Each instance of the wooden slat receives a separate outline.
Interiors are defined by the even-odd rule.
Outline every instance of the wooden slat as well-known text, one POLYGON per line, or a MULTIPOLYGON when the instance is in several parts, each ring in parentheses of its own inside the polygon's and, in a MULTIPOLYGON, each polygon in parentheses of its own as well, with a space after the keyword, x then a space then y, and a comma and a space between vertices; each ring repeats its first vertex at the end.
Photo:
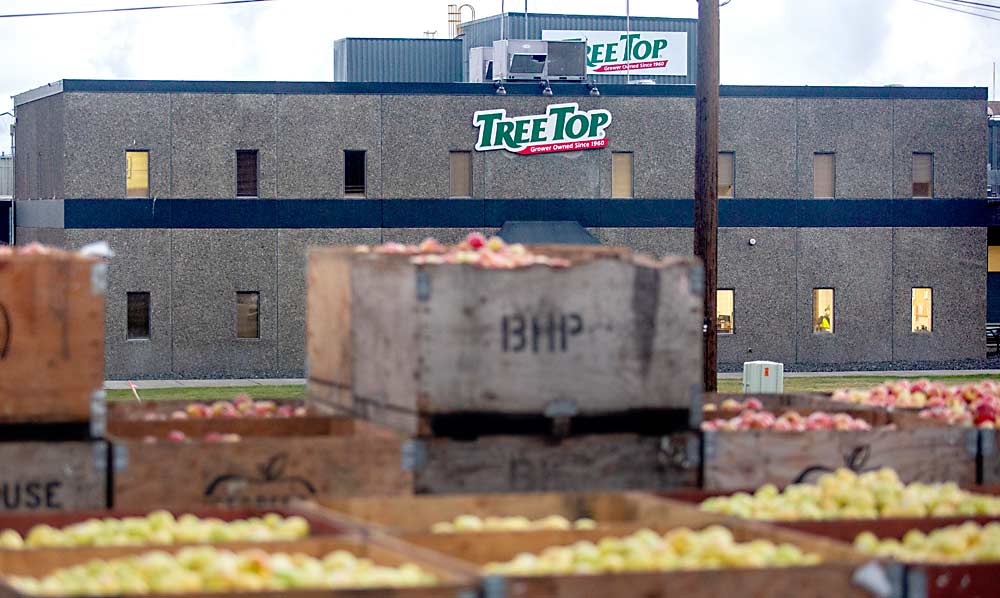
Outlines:
MULTIPOLYGON (((150 436, 161 438, 172 431, 177 430, 192 438, 200 438, 210 433, 237 434, 244 436, 294 436, 349 435, 354 431, 354 421, 346 417, 336 417, 312 412, 306 416, 288 417, 242 417, 230 418, 224 417, 154 420, 149 422, 144 418, 151 414, 169 416, 176 411, 184 411, 193 401, 148 401, 143 403, 129 402, 119 402, 109 405, 107 427, 109 433, 120 437, 138 439, 150 436)), ((297 407, 306 404, 301 401, 277 402, 297 407)))
MULTIPOLYGON (((236 592, 224 594, 228 596, 248 596, 272 598, 283 596, 310 598, 329 596, 344 598, 360 598, 373 595, 406 598, 453 598, 464 592, 473 592, 479 585, 466 566, 457 571, 449 568, 450 561, 435 559, 422 560, 423 551, 417 550, 401 551, 400 545, 376 540, 364 541, 351 538, 318 537, 289 542, 280 542, 264 544, 226 544, 225 548, 234 550, 251 549, 262 549, 270 553, 284 552, 321 556, 340 550, 348 551, 359 557, 369 558, 381 565, 396 566, 410 562, 437 576, 440 583, 430 588, 359 590, 309 590, 242 593, 236 592)), ((13 551, 0 554, 0 573, 8 575, 42 576, 60 568, 81 564, 97 558, 104 559, 117 558, 140 554, 149 550, 138 547, 100 547, 71 550, 13 551)), ((8 586, 0 583, 0 596, 20 596, 8 586)), ((193 598, 206 598, 220 595, 207 593, 184 594, 193 598)), ((176 546, 157 548, 170 553, 177 553, 183 547, 176 546)))
POLYGON ((84 422, 90 419, 91 394, 102 389, 104 376, 104 276, 96 270, 105 267, 94 259, 68 254, 52 255, 24 255, 0 257, 0 422, 84 422))
MULTIPOLYGON (((872 596, 852 582, 853 575, 864 559, 843 544, 762 525, 730 521, 725 524, 732 529, 737 540, 744 541, 760 538, 780 542, 792 542, 804 550, 819 553, 827 561, 814 567, 752 570, 728 569, 701 571, 658 573, 632 573, 597 575, 570 575, 506 578, 506 587, 511 595, 530 597, 556 596, 573 597, 586 596, 655 597, 684 596, 707 597, 730 596, 738 587, 740 596, 760 597, 791 596, 811 598, 820 596, 834 598, 872 596)), ((507 561, 524 552, 537 554, 549 546, 565 546, 581 540, 597 541, 609 535, 607 530, 587 531, 535 531, 511 533, 447 534, 401 534, 401 540, 480 566, 490 562, 507 561)), ((662 533, 676 527, 683 526, 697 529, 718 521, 695 519, 686 522, 682 520, 659 525, 623 526, 614 530, 619 537, 645 526, 662 533)))
POLYGON ((376 430, 364 429, 352 435, 341 435, 246 437, 235 443, 207 443, 199 441, 176 443, 167 441, 152 443, 125 437, 114 437, 114 444, 124 448, 114 480, 114 506, 121 508, 144 508, 152 504, 175 508, 207 506, 250 506, 260 508, 271 508, 288 504, 291 500, 368 495, 389 495, 410 492, 412 476, 401 468, 402 444, 398 437, 376 430))
MULTIPOLYGON (((138 517, 144 517, 150 513, 151 509, 99 509, 43 513, 0 513, 0 530, 14 530, 23 535, 36 525, 48 525, 59 529, 91 519, 138 517)), ((222 508, 166 509, 177 517, 187 513, 202 518, 216 518, 225 521, 233 521, 262 516, 269 513, 275 513, 285 517, 296 515, 305 518, 309 523, 311 536, 326 536, 347 533, 355 530, 343 526, 339 526, 302 505, 294 505, 290 507, 264 510, 260 509, 240 508, 232 509, 222 508)), ((1 554, 9 549, 0 549, 1 554)))
POLYGON ((429 531, 435 523, 454 520, 458 515, 474 515, 482 518, 523 516, 534 521, 553 515, 560 515, 572 521, 582 518, 592 518, 599 527, 634 524, 648 521, 662 523, 669 520, 692 521, 704 516, 704 521, 716 521, 719 517, 692 510, 691 505, 656 499, 648 495, 636 493, 529 493, 525 494, 493 494, 336 499, 321 501, 322 506, 339 515, 351 518, 360 524, 380 528, 391 533, 429 531), (672 511, 683 511, 681 516, 672 515, 672 511))
POLYGON ((693 433, 676 433, 667 437, 614 434, 573 437, 557 443, 544 438, 525 436, 482 437, 470 443, 443 438, 416 442, 421 461, 413 472, 415 493, 441 494, 562 491, 655 490, 698 485, 697 451, 690 455, 690 443, 695 442, 693 433))
POLYGON ((107 503, 107 474, 101 467, 106 465, 107 445, 104 441, 89 442, 0 442, 0 512, 23 511, 49 512, 54 511, 104 508, 107 503))
POLYGON ((965 431, 959 428, 936 427, 904 430, 880 429, 853 432, 815 431, 804 433, 786 433, 770 431, 723 432, 706 432, 704 438, 706 455, 704 465, 704 488, 711 489, 755 488, 767 483, 783 486, 799 480, 814 481, 821 474, 844 466, 866 472, 886 466, 895 469, 903 481, 941 482, 954 481, 963 484, 977 483, 976 455, 968 451, 965 431))

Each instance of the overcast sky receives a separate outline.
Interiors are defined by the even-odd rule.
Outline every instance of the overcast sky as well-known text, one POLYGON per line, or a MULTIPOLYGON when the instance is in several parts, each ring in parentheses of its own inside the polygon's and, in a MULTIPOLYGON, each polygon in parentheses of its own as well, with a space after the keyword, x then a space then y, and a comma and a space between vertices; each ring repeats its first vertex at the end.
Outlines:
MULTIPOLYGON (((88 15, 0 19, 0 37, 6 49, 6 66, 0 70, 0 113, 13 107, 10 96, 61 78, 332 80, 332 40, 349 36, 390 37, 423 37, 425 31, 436 31, 439 38, 447 37, 447 0, 276 0, 254 4, 88 15)), ((722 9, 721 66, 722 84, 991 86, 993 62, 1000 62, 1000 23, 921 4, 913 0, 734 0, 722 9)), ((0 14, 185 3, 192 0, 5 0, 0 3, 0 14)), ((586 14, 625 14, 625 0, 530 0, 528 11, 586 14)), ((697 0, 631 0, 632 16, 696 17, 697 0)), ((478 17, 499 13, 500 0, 473 0, 478 17)), ((523 11, 523 2, 507 0, 507 11, 523 11)), ((0 135, 0 149, 10 149, 5 135, 0 135)))

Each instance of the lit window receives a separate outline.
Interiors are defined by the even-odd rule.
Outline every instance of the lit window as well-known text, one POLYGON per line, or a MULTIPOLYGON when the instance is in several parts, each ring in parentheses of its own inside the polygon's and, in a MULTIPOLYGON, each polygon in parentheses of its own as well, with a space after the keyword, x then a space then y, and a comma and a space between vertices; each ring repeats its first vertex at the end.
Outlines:
POLYGON ((815 153, 813 167, 814 188, 813 197, 823 199, 831 199, 835 197, 835 153, 815 153))
POLYGON ((237 150, 236 154, 237 162, 237 188, 236 193, 237 197, 258 197, 258 154, 257 150, 237 150))
POLYGON ((129 292, 127 295, 127 339, 148 339, 150 335, 150 293, 146 292, 129 292))
POLYGON ((929 153, 913 153, 913 159, 912 174, 913 178, 912 195, 915 198, 929 198, 933 197, 933 154, 929 153))
POLYGON ((911 288, 911 295, 912 332, 932 332, 932 288, 911 288))
POLYGON ((734 289, 719 289, 717 292, 717 334, 734 334, 734 289))
POLYGON ((633 152, 612 152, 612 198, 633 198, 633 152))
POLYGON ((126 151, 126 198, 149 198, 149 151, 126 151))
POLYGON ((454 151, 450 153, 450 197, 471 197, 472 179, 471 168, 471 152, 465 151, 454 151))
POLYGON ((344 192, 346 197, 366 197, 366 151, 362 150, 345 150, 345 188, 344 192))
POLYGON ((259 338, 259 292, 237 292, 237 338, 259 338))
POLYGON ((814 289, 813 327, 814 333, 832 334, 834 331, 834 289, 814 289))
POLYGON ((718 198, 732 198, 735 196, 734 191, 735 169, 735 152, 720 152, 718 162, 718 198))
POLYGON ((988 247, 988 272, 994 273, 996 272, 1000 272, 1000 246, 991 246, 988 247))

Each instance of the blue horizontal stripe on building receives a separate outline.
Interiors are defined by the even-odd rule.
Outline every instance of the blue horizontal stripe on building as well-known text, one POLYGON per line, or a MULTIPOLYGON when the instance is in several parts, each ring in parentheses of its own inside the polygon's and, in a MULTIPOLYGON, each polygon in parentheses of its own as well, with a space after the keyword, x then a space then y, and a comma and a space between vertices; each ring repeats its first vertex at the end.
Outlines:
MULTIPOLYGON (((456 228, 499 227, 508 221, 573 220, 586 227, 691 227, 693 222, 693 199, 630 200, 613 199, 365 199, 299 200, 166 199, 150 200, 90 199, 64 200, 63 227, 69 229, 111 228, 116 229, 145 228, 456 228)), ((782 199, 720 200, 719 217, 721 227, 777 227, 800 228, 827 227, 987 227, 999 222, 993 205, 984 199, 911 200, 907 199, 809 200, 782 199)), ((31 202, 18 202, 18 209, 30 209, 31 202)))
MULTIPOLYGON (((216 81, 144 80, 91 80, 65 79, 61 81, 63 92, 170 93, 283 94, 373 94, 396 95, 468 95, 491 96, 497 94, 493 83, 348 82, 216 81)), ((721 97, 892 99, 946 99, 987 100, 988 90, 984 87, 893 87, 724 85, 719 87, 721 97)), ((603 96, 694 97, 695 85, 639 85, 601 84, 599 88, 603 96)), ((585 84, 551 82, 554 96, 590 96, 590 90, 585 84)), ((537 82, 522 83, 511 82, 504 85, 507 95, 541 96, 537 82)))

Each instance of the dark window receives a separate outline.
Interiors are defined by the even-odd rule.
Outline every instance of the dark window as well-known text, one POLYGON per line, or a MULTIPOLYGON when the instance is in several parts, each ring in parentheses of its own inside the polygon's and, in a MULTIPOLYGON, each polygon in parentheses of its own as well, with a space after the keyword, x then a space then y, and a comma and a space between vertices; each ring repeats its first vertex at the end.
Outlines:
POLYGON ((366 177, 365 172, 366 152, 363 150, 345 150, 345 196, 357 196, 364 197, 366 194, 366 177))
POLYGON ((237 162, 237 188, 236 193, 237 197, 258 197, 258 154, 257 150, 237 150, 236 154, 237 162))
POLYGON ((237 292, 237 338, 259 338, 259 292, 237 292))
POLYGON ((150 293, 146 292, 129 292, 127 295, 127 339, 148 339, 150 335, 150 293))

